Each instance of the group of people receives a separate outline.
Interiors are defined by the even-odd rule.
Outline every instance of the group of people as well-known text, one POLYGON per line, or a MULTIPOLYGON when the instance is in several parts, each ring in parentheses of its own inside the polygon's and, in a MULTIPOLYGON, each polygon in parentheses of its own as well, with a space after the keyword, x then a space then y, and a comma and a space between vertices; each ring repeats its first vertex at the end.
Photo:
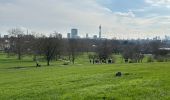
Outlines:
POLYGON ((90 59, 90 63, 95 64, 104 64, 102 63, 107 64, 112 64, 113 63, 113 59, 109 58, 111 59, 90 59))

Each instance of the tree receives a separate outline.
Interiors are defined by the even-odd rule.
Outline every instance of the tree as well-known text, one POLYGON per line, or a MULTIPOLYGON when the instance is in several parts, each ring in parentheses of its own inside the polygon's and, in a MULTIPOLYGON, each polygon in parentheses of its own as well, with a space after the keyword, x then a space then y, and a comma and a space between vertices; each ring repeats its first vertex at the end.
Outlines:
POLYGON ((11 51, 10 52, 16 53, 18 57, 18 60, 21 60, 21 57, 23 53, 25 48, 23 48, 24 44, 23 40, 24 41, 23 39, 24 33, 21 29, 17 28, 15 28, 8 31, 8 32, 10 36, 10 49, 11 51))
POLYGON ((57 48, 59 48, 59 41, 57 41, 58 37, 55 37, 51 35, 50 37, 45 37, 45 36, 37 38, 36 42, 37 46, 35 50, 35 53, 41 55, 43 55, 47 62, 47 66, 50 66, 50 61, 54 59, 57 51, 57 48))
POLYGON ((152 54, 155 56, 159 55, 160 51, 161 50, 159 50, 162 44, 160 40, 156 40, 151 42, 150 41, 150 45, 149 43, 151 50, 152 54))
POLYGON ((134 44, 129 44, 127 45, 122 48, 123 50, 122 51, 122 55, 125 60, 125 62, 128 62, 130 58, 131 62, 136 62, 134 63, 139 62, 137 63, 141 62, 142 62, 142 61, 144 57, 145 56, 141 53, 141 49, 140 45, 134 44))
POLYGON ((113 53, 112 48, 112 47, 108 40, 104 40, 101 44, 97 46, 96 54, 97 53, 101 62, 103 60, 106 64, 106 61, 107 59, 112 57, 112 51, 113 53))
POLYGON ((53 35, 54 39, 55 37, 54 43, 55 41, 55 46, 58 48, 56 48, 54 53, 55 57, 55 60, 57 60, 61 58, 62 51, 62 47, 63 43, 62 35, 56 32, 54 32, 53 35))
POLYGON ((69 59, 74 65, 75 61, 75 60, 77 56, 79 53, 78 48, 79 50, 79 48, 78 44, 77 39, 69 39, 68 42, 69 46, 68 44, 69 47, 68 48, 69 59))
POLYGON ((3 50, 4 50, 4 45, 3 47, 4 41, 2 37, 1 39, 1 33, 0 35, 0 51, 3 50))

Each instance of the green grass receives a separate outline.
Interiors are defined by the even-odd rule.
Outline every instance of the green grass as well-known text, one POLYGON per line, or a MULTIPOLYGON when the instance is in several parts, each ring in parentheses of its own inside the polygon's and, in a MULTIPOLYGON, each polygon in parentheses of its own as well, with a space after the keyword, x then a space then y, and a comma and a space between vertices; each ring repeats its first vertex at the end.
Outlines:
MULTIPOLYGON (((19 61, 14 58, 5 58, 7 57, 1 53, 0 58, 0 100, 64 100, 105 100, 103 99, 110 100, 170 100, 170 62, 162 63, 150 63, 132 64, 128 64, 118 63, 109 65, 105 64, 101 65, 93 65, 88 63, 88 59, 84 56, 77 60, 75 65, 64 66, 59 63, 53 62, 51 67, 44 66, 39 68, 32 67, 36 64, 30 58, 26 58, 21 61, 19 61), (124 73, 122 77, 115 77, 115 73, 119 71, 124 73), (16 68, 20 66, 22 68, 16 68)), ((41 64, 45 65, 45 62, 41 62, 41 64)))

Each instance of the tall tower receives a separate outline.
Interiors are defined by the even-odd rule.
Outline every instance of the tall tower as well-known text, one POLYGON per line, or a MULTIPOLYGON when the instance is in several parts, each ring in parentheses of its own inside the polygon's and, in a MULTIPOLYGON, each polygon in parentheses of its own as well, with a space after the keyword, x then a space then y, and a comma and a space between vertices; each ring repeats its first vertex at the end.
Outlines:
POLYGON ((99 39, 101 39, 101 28, 102 28, 100 24, 99 29, 99 39))
POLYGON ((27 36, 29 33, 28 28, 27 30, 27 36))
POLYGON ((86 33, 86 38, 89 38, 88 33, 86 33))

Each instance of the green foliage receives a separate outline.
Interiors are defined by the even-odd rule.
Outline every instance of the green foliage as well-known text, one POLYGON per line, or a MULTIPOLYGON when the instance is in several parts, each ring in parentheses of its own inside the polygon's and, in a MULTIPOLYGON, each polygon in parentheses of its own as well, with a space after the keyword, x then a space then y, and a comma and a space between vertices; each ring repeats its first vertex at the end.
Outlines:
POLYGON ((112 56, 111 58, 114 64, 115 62, 116 64, 116 60, 117 60, 115 56, 112 56))
POLYGON ((149 63, 150 62, 154 62, 154 58, 152 56, 148 56, 150 57, 147 57, 147 62, 149 63))
POLYGON ((70 61, 65 61, 64 60, 63 65, 69 65, 70 63, 70 61))
POLYGON ((158 62, 167 62, 170 58, 166 56, 164 56, 158 55, 160 56, 155 56, 155 58, 157 61, 158 62))

